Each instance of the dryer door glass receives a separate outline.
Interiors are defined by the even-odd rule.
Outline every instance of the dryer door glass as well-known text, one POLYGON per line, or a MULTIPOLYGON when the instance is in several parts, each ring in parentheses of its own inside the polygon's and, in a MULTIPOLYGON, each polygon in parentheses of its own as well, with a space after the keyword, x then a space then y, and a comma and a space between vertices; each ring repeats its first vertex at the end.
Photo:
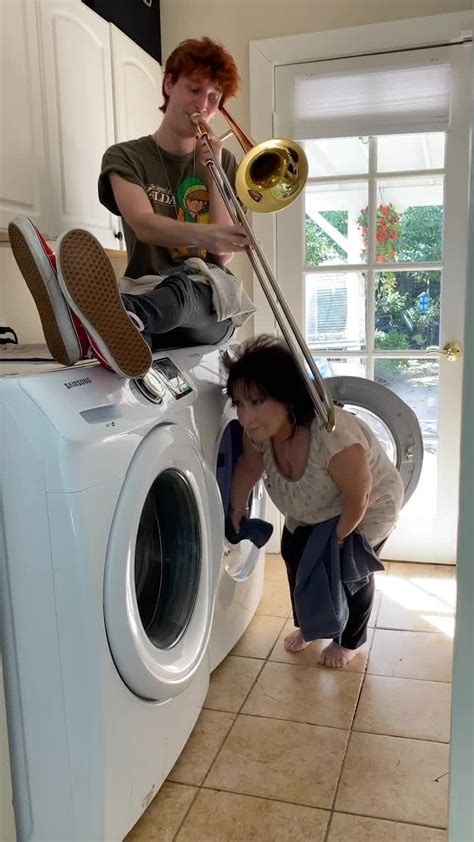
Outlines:
POLYGON ((162 472, 155 480, 146 498, 140 519, 135 552, 135 584, 138 609, 143 627, 150 641, 159 649, 169 649, 180 639, 190 620, 197 596, 200 576, 201 554, 201 540, 198 511, 193 493, 184 476, 178 471, 169 469, 162 472))

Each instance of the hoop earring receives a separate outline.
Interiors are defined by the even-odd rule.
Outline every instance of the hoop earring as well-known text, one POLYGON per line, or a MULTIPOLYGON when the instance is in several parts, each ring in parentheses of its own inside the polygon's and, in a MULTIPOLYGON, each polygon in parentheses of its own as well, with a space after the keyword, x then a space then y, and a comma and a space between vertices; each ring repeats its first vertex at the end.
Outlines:
POLYGON ((294 412, 292 408, 290 408, 287 413, 288 421, 291 427, 295 427, 297 422, 296 421, 296 417, 294 412))

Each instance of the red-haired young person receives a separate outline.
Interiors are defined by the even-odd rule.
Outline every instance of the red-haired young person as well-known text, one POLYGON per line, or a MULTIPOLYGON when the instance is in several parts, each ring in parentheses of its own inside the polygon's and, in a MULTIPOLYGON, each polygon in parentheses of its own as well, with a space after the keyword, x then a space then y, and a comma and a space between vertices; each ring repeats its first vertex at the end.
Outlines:
MULTIPOLYGON (((118 285, 109 258, 95 238, 86 231, 76 229, 63 234, 57 244, 58 284, 68 306, 84 325, 97 358, 105 365, 125 377, 142 377, 151 364, 151 350, 221 343, 232 333, 234 325, 242 324, 254 309, 237 279, 225 268, 236 251, 244 251, 249 242, 242 228, 234 225, 205 163, 210 154, 200 144, 190 115, 197 114, 208 129, 213 148, 232 184, 235 178, 236 160, 213 133, 211 123, 221 104, 239 92, 240 78, 234 59, 224 47, 206 37, 182 41, 168 58, 163 75, 163 117, 154 133, 113 145, 104 154, 99 181, 99 199, 104 206, 122 219, 128 258, 125 276, 118 285)), ((44 289, 34 296, 40 313, 44 300, 44 289)), ((21 242, 23 252, 34 249, 34 240, 21 242)), ((26 279, 32 291, 38 287, 38 274, 33 285, 26 279)))

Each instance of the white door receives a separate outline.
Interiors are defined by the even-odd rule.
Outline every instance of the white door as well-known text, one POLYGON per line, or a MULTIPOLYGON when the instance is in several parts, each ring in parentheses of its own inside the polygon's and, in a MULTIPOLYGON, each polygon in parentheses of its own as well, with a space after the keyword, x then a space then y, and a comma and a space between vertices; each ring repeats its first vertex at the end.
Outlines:
POLYGON ((78 0, 43 0, 40 4, 42 54, 44 63, 44 96, 47 124, 52 203, 52 229, 49 235, 53 237, 72 227, 84 227, 97 237, 105 247, 116 248, 118 244, 113 234, 119 229, 115 219, 98 201, 97 186, 103 153, 114 141, 111 59, 109 37, 110 25, 78 0))
POLYGON ((299 201, 277 216, 277 277, 324 376, 356 375, 381 383, 395 392, 416 412, 424 437, 424 465, 417 490, 403 511, 399 526, 385 547, 384 557, 416 561, 455 563, 457 525, 462 364, 432 351, 454 342, 463 345, 462 320, 466 272, 468 187, 469 46, 458 46, 278 67, 275 72, 276 106, 275 136, 295 138, 304 144, 310 163, 310 178, 299 201))

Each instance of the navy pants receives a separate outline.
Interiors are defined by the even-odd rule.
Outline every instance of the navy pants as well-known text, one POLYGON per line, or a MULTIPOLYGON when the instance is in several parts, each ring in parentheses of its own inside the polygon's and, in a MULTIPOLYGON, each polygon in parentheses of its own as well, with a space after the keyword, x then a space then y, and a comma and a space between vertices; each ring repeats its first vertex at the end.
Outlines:
POLYGON ((172 275, 162 282, 150 292, 139 295, 124 294, 121 299, 127 311, 135 313, 144 325, 144 337, 153 351, 168 348, 179 348, 200 345, 217 344, 231 333, 232 323, 230 319, 218 323, 212 300, 212 291, 208 285, 194 282, 185 273, 172 275))
MULTIPOLYGON (((344 585, 349 611, 349 617, 344 631, 338 638, 334 638, 335 642, 348 649, 355 649, 363 645, 367 638, 367 628, 372 608, 375 590, 375 583, 373 574, 371 574, 367 584, 361 587, 356 593, 351 595, 344 585)), ((292 534, 285 526, 283 531, 281 545, 281 553, 285 562, 290 592, 295 627, 299 627, 294 600, 294 592, 298 567, 301 558, 307 541, 313 529, 313 525, 297 527, 292 534)))

